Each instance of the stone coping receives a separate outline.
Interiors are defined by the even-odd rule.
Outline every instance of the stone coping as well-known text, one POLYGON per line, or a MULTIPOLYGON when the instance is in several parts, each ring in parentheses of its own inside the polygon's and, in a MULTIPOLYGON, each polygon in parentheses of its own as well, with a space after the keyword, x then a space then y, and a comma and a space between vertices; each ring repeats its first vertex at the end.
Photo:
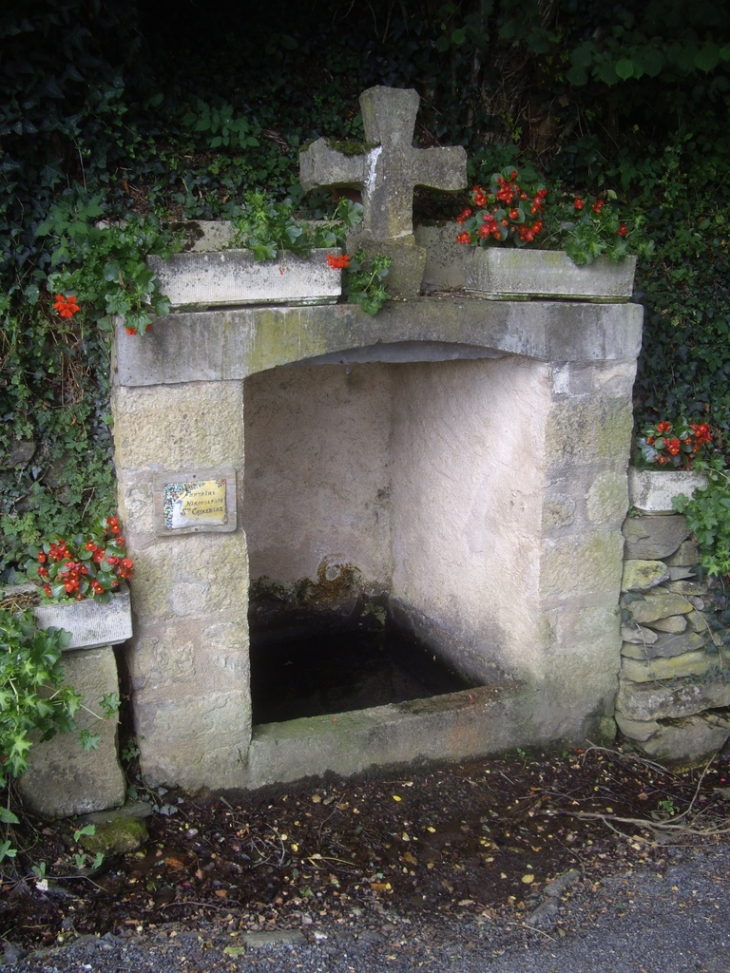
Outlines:
POLYGON ((640 351, 643 309, 637 304, 599 305, 549 301, 516 302, 483 300, 458 294, 389 303, 376 317, 367 316, 355 305, 295 307, 267 306, 176 314, 156 319, 152 330, 143 337, 127 335, 121 323, 117 324, 113 373, 115 385, 134 387, 200 381, 239 380, 262 370, 299 362, 311 362, 340 352, 338 361, 349 362, 348 352, 357 350, 360 357, 351 360, 389 361, 449 360, 462 357, 477 357, 473 349, 487 350, 486 358, 496 353, 518 355, 536 360, 564 362, 634 360, 640 351), (397 359, 381 357, 399 346, 402 354, 397 359), (370 349, 363 359, 362 349, 370 349))
POLYGON ((504 752, 511 747, 544 745, 548 740, 533 728, 524 715, 534 699, 533 691, 518 684, 482 687, 441 696, 349 712, 255 726, 246 764, 244 788, 252 790, 275 783, 284 783, 331 772, 348 776, 378 766, 398 766, 417 760, 451 760, 504 752))
POLYGON ((630 501, 633 506, 644 513, 673 513, 672 499, 682 493, 691 499, 696 489, 706 486, 707 481, 704 476, 684 470, 639 470, 633 466, 629 468, 629 491, 630 501))

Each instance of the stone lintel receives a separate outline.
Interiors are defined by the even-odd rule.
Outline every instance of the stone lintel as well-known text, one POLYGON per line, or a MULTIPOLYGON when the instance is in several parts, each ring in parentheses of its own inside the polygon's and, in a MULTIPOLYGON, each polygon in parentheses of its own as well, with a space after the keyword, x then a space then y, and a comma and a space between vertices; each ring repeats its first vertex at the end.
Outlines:
POLYGON ((562 302, 495 302, 465 297, 451 297, 441 300, 430 298, 389 304, 375 317, 370 317, 354 305, 295 307, 260 307, 176 314, 156 319, 152 330, 142 338, 128 335, 118 324, 113 373, 115 384, 128 387, 239 379, 272 367, 306 361, 340 351, 345 362, 349 350, 371 349, 371 361, 383 360, 377 355, 407 343, 414 357, 400 360, 424 360, 419 343, 438 343, 440 350, 429 360, 448 360, 459 356, 460 347, 483 348, 489 358, 498 353, 513 354, 540 361, 587 362, 634 360, 640 348, 643 311, 639 305, 591 305, 562 302))

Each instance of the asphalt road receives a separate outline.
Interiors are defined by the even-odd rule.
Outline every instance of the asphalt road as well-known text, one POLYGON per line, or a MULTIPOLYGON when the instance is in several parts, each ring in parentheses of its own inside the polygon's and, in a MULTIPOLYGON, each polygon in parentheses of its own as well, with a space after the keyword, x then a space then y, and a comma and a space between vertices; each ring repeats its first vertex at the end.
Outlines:
POLYGON ((667 866, 661 873, 649 865, 594 882, 588 873, 545 908, 537 930, 504 919, 493 923, 487 918, 419 925, 388 911, 362 918, 362 925, 351 927, 313 923, 299 931, 273 934, 273 942, 263 935, 233 935, 224 929, 205 925, 190 932, 177 927, 140 933, 132 929, 127 937, 82 938, 55 950, 21 959, 9 953, 0 969, 21 973, 184 973, 230 971, 245 973, 377 973, 384 970, 400 973, 449 970, 461 973, 730 973, 730 900, 727 893, 730 870, 730 841, 705 841, 693 847, 667 849, 667 866))

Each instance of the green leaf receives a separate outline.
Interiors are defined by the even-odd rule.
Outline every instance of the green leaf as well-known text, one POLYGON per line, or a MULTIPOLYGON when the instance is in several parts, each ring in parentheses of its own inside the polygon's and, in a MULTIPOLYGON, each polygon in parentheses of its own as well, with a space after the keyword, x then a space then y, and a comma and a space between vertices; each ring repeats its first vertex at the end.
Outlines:
POLYGON ((20 824, 18 817, 11 811, 4 807, 0 806, 0 822, 7 824, 16 825, 20 824))
POLYGON ((79 829, 74 832, 74 841, 78 842, 82 836, 94 836, 96 832, 95 825, 89 824, 79 829))
POLYGON ((585 68, 578 66, 573 66, 567 71, 565 76, 567 81, 572 85, 578 87, 582 87, 587 83, 588 75, 585 68))
POLYGON ((695 66, 706 73, 713 70, 719 63, 721 58, 719 46, 712 42, 708 42, 695 54, 694 61, 695 66))
POLYGON ((97 733, 92 733, 88 728, 84 728, 79 733, 79 742, 82 748, 86 752, 93 750, 97 750, 101 741, 101 736, 97 733))
POLYGON ((626 80, 634 75, 634 64, 629 58, 623 58, 616 63, 614 67, 615 72, 621 80, 626 80))

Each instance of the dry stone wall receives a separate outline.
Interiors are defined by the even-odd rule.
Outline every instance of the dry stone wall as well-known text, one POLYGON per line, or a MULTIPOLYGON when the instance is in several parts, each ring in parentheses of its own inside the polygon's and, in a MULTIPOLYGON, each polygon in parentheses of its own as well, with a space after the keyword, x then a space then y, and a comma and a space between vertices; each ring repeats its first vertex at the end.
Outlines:
MULTIPOLYGON (((629 517, 624 524, 625 555, 621 603, 622 625, 622 655, 619 691, 616 702, 616 721, 624 736, 648 756, 661 761, 684 764, 698 763, 724 745, 730 733, 730 659, 714 621, 715 612, 725 604, 720 584, 714 579, 704 579, 699 568, 699 557, 684 517, 671 513, 671 493, 687 492, 686 478, 672 490, 667 489, 668 479, 661 484, 661 496, 653 501, 641 492, 642 485, 635 476, 632 482, 632 501, 644 504, 642 515, 629 517)), ((661 478, 672 478, 672 473, 662 473, 661 478)))

